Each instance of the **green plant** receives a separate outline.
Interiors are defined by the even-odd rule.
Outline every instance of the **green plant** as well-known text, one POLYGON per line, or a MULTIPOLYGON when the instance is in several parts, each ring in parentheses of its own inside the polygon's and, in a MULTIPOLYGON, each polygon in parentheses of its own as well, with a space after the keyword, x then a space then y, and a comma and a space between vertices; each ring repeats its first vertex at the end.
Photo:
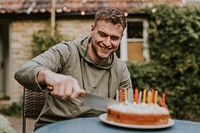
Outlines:
POLYGON ((170 109, 172 117, 179 119, 185 119, 189 120, 200 121, 200 65, 200 45, 199 41, 200 37, 200 10, 199 6, 184 6, 180 7, 176 6, 159 5, 151 8, 141 9, 148 15, 149 25, 149 48, 150 52, 151 62, 147 63, 142 63, 128 64, 131 75, 133 86, 140 88, 154 88, 162 92, 166 92, 167 96, 167 104, 170 109), (152 12, 153 8, 156 12, 152 12))
POLYGON ((23 103, 12 103, 12 105, 10 105, 10 106, 6 108, 0 109, 0 112, 5 115, 12 116, 21 116, 22 114, 22 109, 23 111, 22 104, 23 103))
POLYGON ((61 35, 59 35, 56 31, 56 33, 53 37, 50 33, 50 30, 46 29, 44 30, 40 30, 36 32, 32 35, 33 41, 32 49, 33 55, 34 56, 36 56, 44 52, 54 45, 59 43, 62 39, 61 35))

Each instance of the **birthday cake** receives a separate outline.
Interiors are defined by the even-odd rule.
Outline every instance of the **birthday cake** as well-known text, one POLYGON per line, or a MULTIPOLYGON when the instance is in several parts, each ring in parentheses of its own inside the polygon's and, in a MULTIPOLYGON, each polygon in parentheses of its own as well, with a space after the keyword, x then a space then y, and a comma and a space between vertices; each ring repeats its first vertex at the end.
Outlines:
POLYGON ((165 108, 155 104, 149 105, 145 103, 140 103, 142 104, 122 104, 110 105, 107 110, 107 120, 127 124, 146 125, 160 125, 167 124, 170 114, 169 116, 169 111, 165 108))
POLYGON ((107 111, 107 120, 126 124, 146 125, 160 125, 167 124, 169 119, 170 115, 169 111, 165 108, 165 101, 166 95, 164 92, 162 95, 162 102, 160 107, 158 104, 158 91, 153 89, 147 93, 147 91, 145 90, 139 92, 137 88, 133 91, 132 89, 127 90, 129 89, 123 88, 125 89, 120 88, 117 92, 116 94, 117 99, 120 103, 121 104, 117 104, 108 106, 107 111))

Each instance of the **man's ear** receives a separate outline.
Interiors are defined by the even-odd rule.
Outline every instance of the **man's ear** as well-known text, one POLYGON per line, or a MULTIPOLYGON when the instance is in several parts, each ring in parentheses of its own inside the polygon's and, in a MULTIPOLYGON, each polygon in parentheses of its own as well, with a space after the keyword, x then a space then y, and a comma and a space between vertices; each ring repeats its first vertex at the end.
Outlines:
POLYGON ((91 35, 93 34, 95 27, 92 23, 90 31, 91 35))

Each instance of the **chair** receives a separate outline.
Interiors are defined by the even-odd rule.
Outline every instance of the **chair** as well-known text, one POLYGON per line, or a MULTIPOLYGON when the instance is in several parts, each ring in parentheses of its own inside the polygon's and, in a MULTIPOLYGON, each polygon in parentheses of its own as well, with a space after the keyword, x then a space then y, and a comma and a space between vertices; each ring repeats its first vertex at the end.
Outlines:
POLYGON ((44 105, 45 97, 45 92, 36 92, 32 90, 24 88, 23 99, 23 112, 22 129, 22 133, 26 133, 26 118, 37 118, 39 115, 44 105))

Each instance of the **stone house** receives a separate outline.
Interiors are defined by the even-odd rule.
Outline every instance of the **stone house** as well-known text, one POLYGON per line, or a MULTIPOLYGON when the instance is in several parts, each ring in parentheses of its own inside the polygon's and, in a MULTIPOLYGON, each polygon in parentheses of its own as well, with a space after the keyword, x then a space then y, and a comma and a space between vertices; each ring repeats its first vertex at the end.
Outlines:
POLYGON ((78 36, 85 34, 89 34, 90 27, 93 22, 95 12, 101 8, 110 7, 114 7, 123 10, 127 18, 127 28, 124 34, 123 40, 119 50, 119 55, 122 60, 127 61, 149 61, 148 52, 148 44, 147 40, 148 36, 147 31, 148 27, 148 23, 145 16, 142 12, 138 12, 139 7, 147 6, 151 6, 154 4, 161 4, 165 3, 170 4, 182 4, 180 0, 119 0, 55 0, 56 2, 55 6, 52 6, 54 0, 1 0, 0 3, 0 73, 0 107, 5 105, 9 105, 14 102, 18 102, 21 98, 23 94, 23 87, 15 81, 13 76, 19 65, 28 60, 32 58, 32 34, 36 31, 44 29, 49 27, 54 23, 57 30, 61 35, 65 37, 69 40, 73 39, 78 36), (53 15, 57 18, 53 20, 53 15), (54 12, 50 12, 53 10, 54 12))

